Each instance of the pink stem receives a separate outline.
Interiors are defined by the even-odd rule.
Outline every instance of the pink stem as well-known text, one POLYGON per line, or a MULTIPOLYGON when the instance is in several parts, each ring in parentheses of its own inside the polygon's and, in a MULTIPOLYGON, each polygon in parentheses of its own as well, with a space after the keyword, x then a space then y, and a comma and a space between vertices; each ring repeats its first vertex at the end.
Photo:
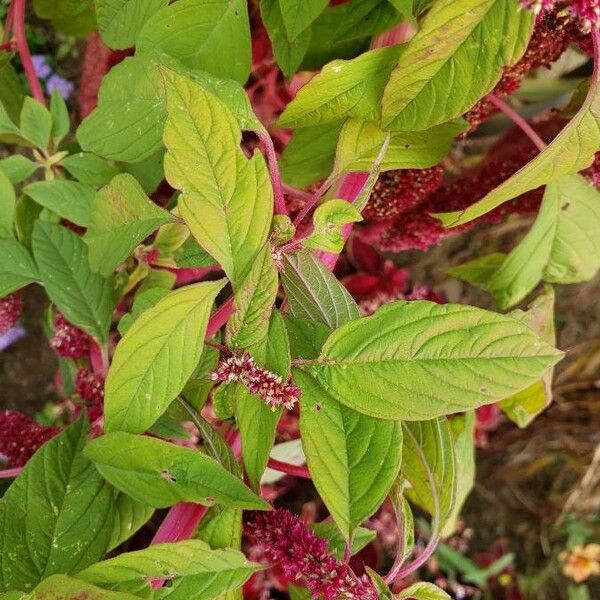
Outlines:
POLYGON ((289 185, 282 181, 282 187, 284 192, 289 195, 308 201, 312 199, 312 194, 303 190, 294 187, 289 185))
POLYGON ((34 98, 44 106, 46 106, 46 102, 42 88, 35 72, 26 38, 25 25, 25 18, 26 0, 13 0, 14 11, 13 18, 13 27, 15 42, 28 83, 34 98))
POLYGON ((4 27, 4 31, 2 39, 2 43, 5 43, 9 41, 11 33, 13 27, 14 15, 14 6, 12 2, 9 6, 5 23, 4 27))
POLYGON ((176 275, 176 281, 175 285, 179 286, 200 281, 207 275, 212 272, 222 270, 220 265, 213 265, 213 266, 198 268, 171 268, 165 269, 176 275))
POLYGON ((295 465, 277 460, 269 457, 267 464, 268 467, 274 470, 290 475, 298 477, 307 479, 311 479, 311 476, 307 468, 308 467, 295 465))
MULTIPOLYGON (((183 539, 187 539, 192 535, 198 524, 208 510, 208 507, 189 502, 186 502, 178 504, 170 509, 151 542, 151 544, 155 544, 171 542, 175 542, 183 539)), ((160 585, 156 585, 153 587, 160 587, 160 585)), ((162 585, 162 581, 158 582, 162 585)))
POLYGON ((274 193, 275 214, 287 214, 287 209, 284 196, 281 177, 278 162, 278 158, 271 138, 266 131, 256 131, 260 140, 267 158, 270 175, 274 193))
POLYGON ((310 198, 303 207, 297 215, 294 220, 294 225, 297 227, 302 221, 310 211, 319 201, 328 188, 331 184, 331 180, 328 178, 310 198))
POLYGON ((206 332, 205 339, 209 339, 213 337, 225 323, 226 323, 233 313, 233 296, 231 296, 215 311, 209 320, 206 332))
POLYGON ((0 479, 5 478, 11 478, 19 476, 22 471, 23 471, 23 467, 17 467, 15 468, 8 469, 2 470, 0 470, 0 479))
POLYGON ((403 579, 418 569, 430 559, 438 545, 441 539, 436 535, 433 535, 430 539, 427 545, 421 554, 413 561, 395 573, 390 573, 385 579, 386 583, 390 583, 398 578, 403 579))
POLYGON ((488 94, 487 98, 491 104, 492 104, 507 116, 514 124, 518 126, 539 150, 542 151, 548 146, 529 124, 520 115, 505 102, 493 94, 488 94))
MULTIPOLYGON (((353 202, 358 197, 370 174, 366 172, 355 172, 347 175, 343 178, 336 195, 338 198, 347 200, 349 202, 353 202)), ((338 254, 323 252, 318 252, 317 255, 323 263, 329 270, 333 270, 338 258, 338 254)), ((342 228, 342 234, 345 240, 348 238, 352 229, 352 224, 348 224, 342 228)))

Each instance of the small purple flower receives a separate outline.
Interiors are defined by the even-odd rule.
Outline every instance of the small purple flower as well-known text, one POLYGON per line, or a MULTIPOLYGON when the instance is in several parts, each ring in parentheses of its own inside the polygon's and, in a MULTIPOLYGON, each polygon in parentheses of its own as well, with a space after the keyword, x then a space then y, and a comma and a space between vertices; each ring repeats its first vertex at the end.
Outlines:
POLYGON ((32 62, 36 76, 40 79, 45 79, 49 77, 52 73, 51 67, 48 64, 45 56, 41 55, 31 55, 32 62))
POLYGON ((46 82, 46 90, 49 96, 56 88, 65 100, 69 98, 73 92, 75 88, 74 84, 70 81, 54 73, 46 82))

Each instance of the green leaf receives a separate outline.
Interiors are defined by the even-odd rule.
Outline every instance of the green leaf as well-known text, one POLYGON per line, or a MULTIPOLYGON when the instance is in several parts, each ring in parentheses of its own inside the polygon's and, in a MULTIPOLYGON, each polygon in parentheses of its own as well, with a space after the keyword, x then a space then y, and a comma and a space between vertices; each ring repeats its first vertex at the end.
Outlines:
POLYGON ((20 113, 24 98, 22 82, 11 63, 12 53, 8 52, 3 52, 0 56, 0 138, 5 132, 6 125, 14 133, 18 133, 18 129, 14 126, 13 121, 17 121, 20 113))
POLYGON ((51 599, 70 600, 136 600, 137 596, 127 593, 108 591, 81 581, 81 580, 61 575, 53 575, 42 582, 31 594, 26 596, 26 600, 47 600, 51 599))
POLYGON ((248 276, 234 296, 234 311, 226 326, 226 339, 229 346, 235 348, 241 348, 248 351, 257 359, 264 360, 269 324, 278 289, 278 274, 269 247, 265 246, 256 259, 248 276))
POLYGON ((15 124, 2 103, 0 103, 0 133, 3 142, 12 143, 17 143, 21 138, 19 128, 15 124))
POLYGON ((332 329, 319 321, 311 321, 286 314, 284 317, 285 324, 289 339, 291 356, 293 358, 302 358, 309 359, 318 357, 324 343, 331 333, 332 329))
POLYGON ((87 247, 80 237, 63 227, 49 222, 37 221, 33 231, 32 243, 34 257, 38 265, 41 279, 51 300, 65 316, 68 321, 102 342, 106 341, 111 321, 114 302, 113 282, 90 270, 88 259, 87 247))
MULTIPOLYGON (((346 541, 335 523, 323 521, 311 524, 311 528, 318 537, 325 538, 329 541, 328 552, 332 554, 339 560, 343 560, 345 555, 346 541)), ((351 554, 355 555, 375 539, 377 532, 373 530, 362 527, 358 527, 355 531, 352 543, 351 554)))
POLYGON ((151 156, 161 148, 165 109, 163 93, 153 61, 144 56, 129 57, 111 69, 109 73, 103 78, 99 93, 97 108, 83 120, 76 134, 82 149, 110 159, 128 162, 137 162, 151 156))
POLYGON ((447 273, 475 286, 487 290, 487 286, 492 276, 504 262, 506 255, 502 253, 492 253, 492 254, 480 257, 454 267, 447 269, 447 273))
POLYGON ((111 163, 92 153, 81 152, 65 157, 60 163, 67 171, 71 175, 81 183, 94 187, 106 185, 119 173, 119 169, 111 163))
POLYGON ((86 11, 91 4, 93 4, 93 0, 34 0, 33 4, 36 15, 41 18, 50 19, 72 18, 81 13, 86 11))
POLYGON ((215 265, 215 261, 204 249, 200 247, 194 239, 190 237, 184 243, 174 254, 174 258, 178 268, 196 268, 207 267, 215 265))
POLYGON ((418 582, 402 590, 395 598, 398 600, 405 600, 409 599, 418 600, 451 600, 451 596, 448 593, 432 583, 424 582, 418 582))
POLYGON ((333 168, 336 146, 343 121, 334 121, 317 126, 300 128, 295 130, 291 140, 287 145, 280 158, 280 164, 281 174, 284 180, 291 185, 304 188, 318 181, 327 177, 333 168))
POLYGON ((40 215, 44 209, 27 196, 21 195, 17 200, 15 207, 15 213, 14 224, 18 241, 29 250, 31 250, 31 240, 34 226, 40 215))
POLYGON ((473 487, 475 476, 475 450, 474 445, 476 416, 474 411, 470 411, 454 417, 449 422, 453 443, 455 463, 456 494, 451 512, 447 518, 441 533, 443 537, 449 537, 456 529, 457 522, 464 504, 473 487))
POLYGON ((146 23, 138 37, 137 52, 164 52, 181 62, 186 67, 205 71, 217 77, 233 79, 242 84, 246 82, 251 69, 251 55, 250 32, 246 0, 180 0, 155 13, 146 23))
POLYGON ((60 180, 56 179, 51 181, 41 181, 32 183, 26 186, 23 191, 37 203, 55 213, 61 217, 83 227, 88 227, 90 220, 91 205, 94 197, 94 190, 87 185, 74 181, 60 180))
POLYGON ((86 446, 85 455, 93 461, 101 474, 115 487, 135 499, 157 508, 171 506, 179 502, 194 502, 210 506, 215 503, 241 508, 265 510, 270 506, 249 490, 240 479, 230 473, 215 460, 193 449, 182 447, 154 438, 118 431, 98 437, 86 446))
POLYGON ((281 0, 261 0, 260 6, 261 16, 267 30, 272 45, 275 58, 278 65, 281 69, 285 76, 290 77, 297 71, 302 61, 310 43, 311 35, 310 28, 300 32, 296 38, 292 40, 288 37, 286 30, 281 8, 281 0))
POLYGON ((311 44, 305 60, 302 65, 302 69, 309 70, 318 70, 326 63, 337 58, 351 58, 363 51, 367 50, 373 36, 377 34, 391 29, 404 19, 389 3, 378 0, 350 0, 339 5, 326 8, 317 19, 313 22, 311 44))
POLYGON ((88 229, 84 237, 89 249, 89 258, 91 267, 106 276, 112 273, 117 265, 121 264, 129 255, 133 249, 161 225, 174 221, 174 217, 169 213, 152 202, 146 195, 137 181, 130 174, 120 174, 98 192, 93 199, 91 207, 91 215, 88 229))
POLYGON ((542 279, 555 283, 575 283, 592 279, 600 267, 600 193, 580 175, 572 175, 561 179, 547 185, 541 208, 534 224, 520 244, 511 252, 485 285, 501 308, 507 308, 522 300, 542 279))
POLYGON ((185 385, 182 395, 186 401, 199 412, 207 399, 208 395, 214 386, 214 382, 210 379, 210 375, 215 368, 219 358, 219 351, 215 349, 205 345, 200 360, 191 377, 185 385))
MULTIPOLYGON (((235 415, 242 439, 242 456, 246 472, 249 480, 254 489, 260 489, 260 481, 265 469, 275 439, 276 427, 282 413, 282 409, 274 410, 260 397, 252 394, 244 387, 238 386, 236 390, 235 415)), ((289 343, 281 314, 273 311, 265 333, 266 337, 263 347, 259 347, 256 356, 257 362, 283 378, 287 378, 290 371, 290 362, 289 343)))
POLYGON ((89 460, 80 454, 90 430, 84 416, 48 442, 29 460, 22 473, 11 485, 0 502, 0 591, 15 589, 29 590, 43 579, 55 573, 69 573, 86 567, 102 557, 108 546, 113 523, 113 504, 112 493, 89 460))
MULTIPOLYGON (((4 159, 0 160, 0 169, 8 178, 12 184, 20 183, 31 176, 39 166, 38 164, 19 154, 15 154, 4 159)), ((4 198, 7 194, 0 191, 0 192, 4 198)))
POLYGON ((481 199, 464 210, 434 215, 446 226, 452 227, 466 223, 492 210, 505 202, 522 194, 546 184, 558 181, 566 175, 572 175, 588 167, 592 162, 600 144, 600 69, 596 69, 593 75, 588 94, 584 103, 578 112, 544 150, 523 167, 481 199))
POLYGON ((329 4, 328 0, 278 0, 280 7, 288 39, 293 42, 301 33, 307 29, 329 4))
POLYGON ((336 60, 326 65, 321 72, 303 87, 281 115, 278 124, 282 127, 304 127, 338 120, 344 117, 360 117, 364 119, 378 120, 380 116, 380 100, 385 84, 403 49, 403 46, 394 46, 369 51, 352 60, 336 60))
POLYGON ((70 127, 70 119, 67 105, 58 88, 54 88, 51 94, 50 101, 50 112, 52 120, 51 138, 55 146, 58 147, 62 139, 69 133, 70 127))
POLYGON ((302 240, 303 246, 313 250, 320 250, 337 254, 341 252, 345 243, 345 239, 342 233, 342 229, 344 225, 355 222, 362 221, 362 217, 359 210, 352 204, 342 199, 334 199, 323 202, 315 211, 313 215, 313 221, 314 227, 312 233, 307 237, 302 240))
POLYGON ((39 276, 35 265, 26 248, 13 239, 0 239, 0 297, 3 297, 37 280, 39 276))
POLYGON ((311 600, 312 597, 310 593, 305 587, 301 587, 293 585, 289 585, 288 590, 289 595, 291 600, 311 600))
POLYGON ((223 438, 214 428, 209 421, 193 408, 190 404, 180 398, 178 402, 185 412, 177 415, 181 417, 184 413, 195 424, 199 432, 202 444, 201 450, 206 454, 215 460, 230 472, 239 477, 242 475, 241 468, 235 457, 231 448, 223 438))
POLYGON ((131 537, 142 527, 148 522, 154 513, 154 508, 144 503, 140 502, 121 492, 116 491, 114 502, 114 519, 110 541, 107 547, 107 553, 113 550, 119 545, 131 537))
POLYGON ((50 138, 52 127, 52 118, 50 113, 42 104, 30 97, 26 97, 20 115, 20 132, 23 137, 37 147, 43 150, 47 148, 50 138))
POLYGON ((262 569, 260 565, 248 561, 242 553, 232 549, 213 550, 206 543, 199 540, 186 540, 176 543, 168 543, 152 545, 142 550, 122 554, 89 567, 76 576, 80 579, 105 588, 116 589, 138 593, 150 589, 148 581, 154 579, 165 579, 172 583, 172 590, 166 596, 172 599, 183 597, 184 589, 189 592, 188 599, 207 600, 240 586, 255 572, 262 569))
POLYGON ((327 340, 318 359, 302 367, 342 404, 371 416, 390 419, 419 420, 471 409, 500 400, 530 385, 549 367, 559 360, 563 354, 542 341, 531 329, 511 318, 469 306, 448 304, 440 305, 425 301, 397 301, 380 308, 373 316, 356 320, 337 329, 327 340))
POLYGON ((292 316, 320 322, 331 328, 335 328, 352 319, 360 317, 360 313, 356 304, 350 295, 343 286, 320 261, 309 252, 305 251, 292 254, 286 254, 283 259, 284 269, 282 276, 283 285, 288 297, 289 310, 292 316))
POLYGON ((302 390, 300 427, 302 443, 313 482, 330 513, 346 539, 351 541, 356 527, 375 512, 385 499, 400 470, 402 450, 402 432, 400 423, 393 421, 385 421, 366 416, 340 404, 323 390, 312 378, 297 369, 294 373, 296 382, 302 390))
POLYGON ((194 284, 181 288, 169 294, 139 316, 118 344, 107 376, 105 388, 105 431, 123 430, 138 434, 146 431, 161 415, 181 391, 193 372, 201 355, 207 323, 215 297, 225 284, 225 280, 194 284))
MULTIPOLYGON (((393 134, 381 165, 381 171, 412 168, 426 168, 436 165, 450 152, 454 139, 465 130, 465 123, 462 119, 436 126, 422 132, 402 132, 393 134)), ((334 174, 357 171, 369 171, 377 157, 385 140, 386 134, 375 122, 358 119, 351 119, 346 122, 341 131, 336 153, 334 174)))
POLYGON ((434 4, 422 23, 418 32, 406 45, 385 89, 382 104, 382 121, 385 128, 400 131, 424 130, 460 116, 490 91, 501 77, 503 68, 515 64, 525 52, 534 21, 533 12, 520 10, 519 0, 466 0, 458 4, 453 0, 440 0, 434 4))
POLYGON ((437 522, 439 527, 443 527, 451 515, 456 502, 457 492, 457 464, 452 435, 448 420, 442 416, 432 420, 406 423, 403 424, 404 440, 401 476, 410 483, 410 487, 405 488, 404 492, 410 500, 431 514, 437 522))
POLYGON ((16 198, 14 188, 10 180, 3 170, 0 169, 0 238, 9 238, 13 237, 13 226, 16 198))
POLYGON ((366 572, 372 582, 377 594, 377 597, 381 600, 393 600, 393 597, 384 579, 375 571, 368 566, 365 567, 366 572))
POLYGON ((209 509, 206 515, 199 524, 195 537, 204 541, 213 549, 228 548, 241 549, 242 521, 242 511, 239 509, 226 508, 218 506, 214 506, 209 509))
POLYGON ((147 20, 160 9, 168 4, 168 0, 95 0, 98 28, 103 40, 112 49, 126 49, 135 45, 138 36, 147 20))
POLYGON ((196 239, 220 264, 236 289, 242 284, 267 238, 271 219, 273 203, 272 188, 264 158, 258 152, 248 161, 240 147, 241 133, 233 115, 221 101, 196 83, 171 71, 162 70, 167 86, 168 119, 165 128, 165 144, 168 150, 165 160, 165 172, 170 185, 184 192, 178 204, 180 213, 196 239))
POLYGON ((282 314, 278 310, 274 310, 270 319, 267 339, 265 361, 268 369, 283 377, 287 377, 290 373, 291 363, 290 342, 288 337, 284 319, 282 314))
POLYGON ((166 297, 170 293, 170 288, 156 286, 137 293, 136 294, 131 310, 121 318, 117 327, 120 334, 124 336, 138 317, 144 312, 152 307, 160 300, 166 297))
POLYGON ((291 219, 288 215, 278 214, 273 216, 271 227, 271 233, 270 240, 272 244, 276 246, 280 244, 284 244, 289 241, 292 240, 296 232, 296 229, 291 219))
POLYGON ((415 534, 413 513, 409 503, 405 497, 404 490, 407 484, 406 480, 399 478, 393 485, 389 496, 394 512, 398 529, 399 541, 399 545, 396 551, 397 560, 402 560, 403 563, 411 557, 413 553, 415 545, 415 534))
MULTIPOLYGON (((551 368, 542 375, 541 379, 522 391, 501 401, 498 405, 508 417, 520 427, 525 427, 552 402, 552 388, 553 368, 551 368)), ((554 310, 554 292, 550 286, 546 286, 545 292, 533 301, 526 312, 518 310, 512 311, 510 315, 527 324, 548 343, 554 345, 556 341, 554 310)))

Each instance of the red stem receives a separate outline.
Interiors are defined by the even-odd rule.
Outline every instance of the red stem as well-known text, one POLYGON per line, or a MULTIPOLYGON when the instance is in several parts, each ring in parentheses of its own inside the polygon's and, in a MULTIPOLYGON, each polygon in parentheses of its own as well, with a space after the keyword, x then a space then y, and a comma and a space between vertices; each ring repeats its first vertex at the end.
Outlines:
POLYGON ((46 107, 46 100, 40 83, 35 72, 26 38, 25 25, 25 18, 26 0, 13 0, 12 6, 14 7, 13 20, 13 26, 15 42, 20 59, 33 96, 39 102, 46 107))
MULTIPOLYGON (((421 554, 413 561, 398 571, 393 579, 394 582, 397 579, 403 579, 418 569, 429 560, 429 559, 433 554, 439 543, 440 539, 437 535, 433 535, 430 539, 427 545, 421 554)), ((385 579, 387 583, 390 583, 386 577, 385 579)))
POLYGON ((14 7, 12 3, 9 6, 5 23, 4 28, 4 32, 2 38, 2 42, 5 43, 9 41, 13 25, 14 17, 14 7))
POLYGON ((257 135, 262 145, 267 158, 267 161, 274 193, 274 202, 275 214, 287 214, 287 209, 285 201, 281 177, 279 169, 277 154, 274 147, 272 139, 266 131, 256 131, 257 135))
POLYGON ((23 471, 23 467, 17 467, 15 468, 8 469, 2 470, 0 470, 0 479, 5 478, 11 478, 19 476, 22 471, 23 471))
POLYGON ((514 124, 518 126, 539 150, 542 151, 548 146, 520 114, 513 109, 505 102, 493 94, 488 94, 487 98, 491 104, 492 104, 507 116, 514 124))
POLYGON ((298 477, 307 479, 311 479, 311 476, 307 468, 308 467, 295 465, 277 460, 269 457, 267 464, 268 467, 274 470, 290 475, 298 477))
POLYGON ((229 319, 233 313, 233 296, 230 296, 213 314, 209 320, 206 332, 205 339, 211 339, 219 330, 229 319))
POLYGON ((317 204, 323 195, 331 184, 331 180, 328 178, 309 199, 300 211, 295 218, 293 222, 294 226, 298 227, 302 221, 313 207, 317 204))
POLYGON ((11 41, 6 43, 0 44, 0 51, 6 51, 10 52, 14 50, 15 47, 14 42, 11 41))

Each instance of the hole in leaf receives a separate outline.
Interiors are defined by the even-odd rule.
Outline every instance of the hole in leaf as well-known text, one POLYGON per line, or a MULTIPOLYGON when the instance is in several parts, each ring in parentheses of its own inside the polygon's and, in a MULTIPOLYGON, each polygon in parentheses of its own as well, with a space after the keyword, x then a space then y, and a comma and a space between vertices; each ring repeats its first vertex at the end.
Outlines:
POLYGON ((163 470, 160 475, 165 479, 170 482, 175 482, 178 480, 177 479, 171 472, 167 470, 163 470))

